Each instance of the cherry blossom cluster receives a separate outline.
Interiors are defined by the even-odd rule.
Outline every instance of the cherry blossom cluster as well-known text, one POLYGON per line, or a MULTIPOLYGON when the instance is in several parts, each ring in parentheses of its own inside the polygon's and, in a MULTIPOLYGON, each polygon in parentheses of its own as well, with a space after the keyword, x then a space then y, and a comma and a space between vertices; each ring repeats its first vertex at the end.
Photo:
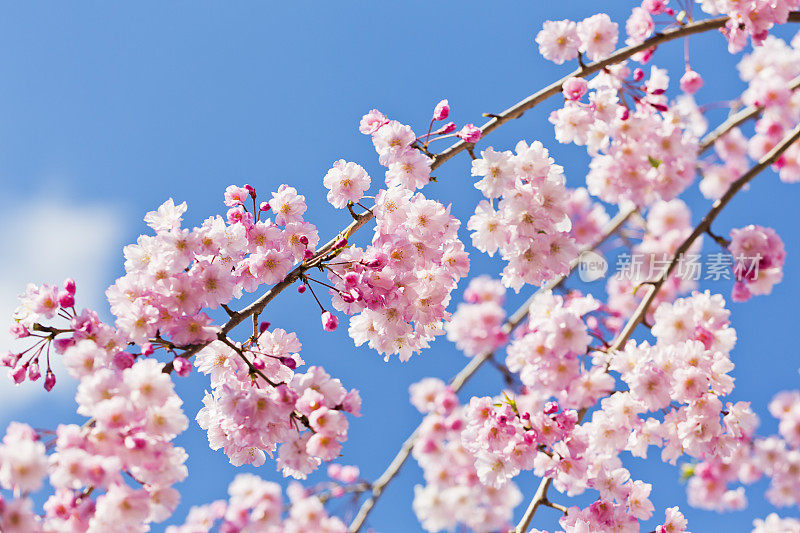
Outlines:
POLYGON ((590 60, 599 60, 611 54, 615 49, 618 38, 618 25, 612 21, 606 13, 600 13, 591 16, 577 23, 571 20, 547 21, 543 24, 543 28, 537 35, 535 40, 539 47, 540 54, 545 58, 557 64, 561 64, 565 61, 577 58, 581 54, 585 54, 590 60))
POLYGON ((595 242, 597 238, 601 236, 604 228, 610 219, 605 207, 599 202, 592 200, 586 188, 581 187, 571 190, 567 206, 567 214, 572 224, 570 235, 578 245, 586 245, 595 242))
POLYGON ((459 350, 469 357, 493 351, 505 344, 508 339, 508 333, 503 329, 506 313, 503 307, 506 289, 499 280, 495 280, 488 276, 482 275, 472 279, 464 293, 464 303, 459 304, 449 323, 445 326, 448 340, 454 342, 459 350))
POLYGON ((498 152, 489 147, 481 153, 481 157, 472 162, 472 175, 482 178, 475 185, 488 200, 482 200, 468 222, 473 244, 477 249, 492 256, 499 250, 501 256, 507 263, 502 273, 503 284, 517 291, 525 284, 541 285, 556 276, 568 272, 570 261, 577 256, 577 248, 569 233, 571 224, 568 214, 569 193, 566 188, 562 167, 555 165, 547 150, 538 140, 530 144, 520 140, 513 151, 498 152), (495 209, 494 199, 500 199, 495 209))
MULTIPOLYGON (((634 533, 640 531, 639 524, 637 520, 625 512, 624 506, 602 499, 598 499, 583 510, 575 506, 568 508, 566 514, 559 520, 559 524, 564 528, 565 533, 573 533, 611 531, 627 532, 634 533)), ((672 507, 665 510, 665 521, 656 527, 655 533, 682 533, 687 532, 687 526, 688 522, 680 511, 678 507, 672 507)), ((532 533, 548 533, 544 531, 533 529, 532 533)))
POLYGON ((732 293, 733 301, 746 301, 753 295, 763 295, 771 293, 773 286, 781 281, 783 274, 783 267, 786 255, 783 242, 773 229, 755 225, 750 225, 745 227, 731 230, 730 234, 731 240, 729 248, 734 260, 734 272, 736 279, 732 293))
POLYGON ((243 347, 216 341, 199 352, 196 363, 199 371, 210 376, 212 389, 203 399, 204 406, 196 416, 200 426, 207 431, 210 447, 215 450, 222 448, 234 466, 245 464, 263 465, 268 454, 270 458, 281 443, 276 464, 285 475, 303 479, 323 462, 335 459, 341 451, 341 443, 347 439, 348 422, 344 413, 359 415, 361 402, 357 390, 347 391, 338 379, 332 379, 321 367, 311 366, 305 374, 293 370, 304 361, 298 355, 301 345, 295 334, 276 329, 262 332, 254 343, 243 347))
POLYGON ((241 295, 243 290, 252 291, 265 284, 273 284, 282 280, 295 262, 305 259, 320 239, 315 227, 302 219, 306 209, 305 198, 292 187, 281 185, 269 201, 257 207, 255 190, 251 187, 229 186, 225 193, 225 204, 230 207, 226 220, 219 216, 208 217, 199 228, 181 229, 182 214, 187 210, 185 202, 176 206, 171 199, 144 218, 155 232, 154 236, 141 235, 135 244, 124 247, 126 273, 106 292, 112 310, 117 317, 117 327, 134 342, 142 344, 151 340, 158 334, 178 347, 209 342, 217 337, 217 329, 202 308, 214 309, 241 295), (272 210, 276 220, 261 220, 261 215, 272 210), (247 202, 252 200, 252 207, 248 210, 247 202))
POLYGON ((307 493, 299 483, 291 483, 287 489, 288 504, 284 504, 281 487, 276 483, 266 481, 252 474, 238 474, 228 487, 229 500, 220 500, 201 506, 192 507, 184 523, 179 526, 171 526, 166 529, 166 533, 207 533, 211 531, 255 531, 269 533, 304 533, 308 532, 331 533, 346 533, 347 527, 341 519, 330 516, 319 497, 307 493))
POLYGON ((800 6, 800 0, 760 0, 744 2, 732 2, 724 0, 697 0, 704 12, 713 15, 723 14, 730 17, 722 31, 728 42, 728 48, 731 53, 740 52, 746 45, 749 36, 755 46, 761 44, 768 35, 768 31, 776 24, 784 24, 788 19, 789 13, 800 6))
POLYGON ((589 82, 579 78, 572 78, 564 84, 565 106, 553 112, 549 118, 555 127, 556 139, 560 142, 586 146, 592 159, 586 181, 589 192, 605 201, 615 203, 628 200, 639 206, 646 206, 657 200, 671 200, 681 193, 694 180, 698 146, 697 134, 680 112, 670 110, 665 94, 670 80, 665 70, 652 66, 650 77, 644 82, 644 72, 637 68, 632 72, 624 63, 601 72, 589 82), (585 95, 589 102, 582 101, 585 95))
MULTIPOLYGON (((8 367, 10 377, 16 385, 26 380, 35 381, 41 378, 40 359, 44 356, 46 366, 44 387, 48 392, 55 386, 56 377, 51 367, 50 354, 51 346, 55 341, 55 350, 60 354, 69 345, 92 335, 94 326, 100 321, 92 311, 84 310, 79 316, 75 309, 75 301, 76 285, 74 280, 68 278, 61 289, 52 285, 44 284, 40 285, 28 284, 25 291, 19 298, 20 304, 14 313, 10 332, 13 338, 33 341, 33 345, 20 352, 7 352, 0 357, 0 365, 8 367), (42 325, 54 319, 57 315, 68 323, 68 328, 58 329, 42 325), (58 338, 62 333, 66 335, 58 338)), ((115 343, 121 347, 123 339, 117 338, 115 343)))
POLYGON ((179 501, 179 492, 172 486, 187 476, 185 450, 172 445, 173 439, 187 428, 188 422, 181 408, 182 401, 174 391, 172 379, 163 371, 163 364, 151 358, 137 357, 116 347, 118 332, 96 320, 86 319, 82 333, 92 332, 88 338, 60 343, 67 369, 80 382, 76 396, 79 414, 90 417, 89 422, 81 426, 72 424, 59 426, 52 441, 45 443, 46 434, 38 433, 25 424, 11 423, 0 447, 0 487, 14 491, 15 497, 2 500, 0 507, 0 527, 4 532, 85 531, 96 533, 107 531, 133 532, 148 531, 150 523, 163 521, 172 514, 179 501), (40 490, 46 476, 55 491, 44 504, 44 515, 36 515, 27 494, 40 490))
MULTIPOLYGON (((630 317, 636 308, 644 290, 636 290, 642 283, 654 280, 665 270, 673 259, 678 248, 693 230, 690 209, 681 199, 675 199, 668 202, 657 202, 651 206, 647 214, 642 241, 633 246, 630 253, 619 258, 620 271, 609 278, 606 287, 608 298, 607 306, 621 317, 630 317)), ((648 320, 652 319, 653 311, 660 303, 673 301, 677 297, 696 288, 698 282, 690 275, 688 263, 685 257, 678 257, 678 264, 657 293, 653 304, 648 312, 648 320)), ((698 238, 688 251, 687 255, 698 254, 702 247, 702 238, 698 238)))
POLYGON ((469 257, 457 235, 460 224, 441 203, 398 185, 379 191, 373 209, 376 225, 372 243, 365 248, 350 246, 342 250, 333 260, 326 264, 333 307, 351 316, 349 333, 357 346, 366 343, 387 358, 396 353, 402 362, 428 346, 435 336, 444 334, 443 323, 450 316, 446 309, 457 283, 469 271, 469 257))
POLYGON ((418 410, 426 415, 420 427, 419 437, 412 452, 424 472, 425 485, 416 485, 415 490, 413 508, 424 529, 431 532, 455 529, 460 523, 476 532, 487 533, 508 528, 514 509, 522 500, 522 495, 513 483, 507 483, 501 487, 492 487, 481 482, 473 457, 462 444, 462 435, 468 416, 464 407, 460 406, 455 393, 439 379, 427 378, 410 387, 411 401, 418 410))
MULTIPOLYGON (((748 156, 756 161, 773 148, 800 119, 800 96, 792 87, 791 83, 800 73, 800 40, 795 38, 790 45, 775 36, 769 36, 753 52, 743 57, 738 66, 740 77, 749 85, 742 97, 745 103, 763 108, 755 123, 755 134, 748 140, 739 127, 733 128, 715 142, 714 147, 719 162, 701 161, 702 177, 699 190, 708 198, 716 199, 723 195, 730 184, 744 174, 748 167, 748 156)), ((782 155, 774 166, 781 180, 790 183, 800 180, 800 148, 795 143, 782 155)))
POLYGON ((584 364, 583 355, 587 353, 593 335, 602 337, 601 325, 596 316, 586 316, 601 307, 600 303, 591 296, 570 295, 566 298, 545 290, 536 295, 530 305, 528 322, 507 349, 506 366, 512 373, 517 373, 529 396, 535 396, 542 401, 555 396, 562 405, 574 409, 591 406, 613 389, 613 379, 606 374, 603 366, 587 368, 584 364))

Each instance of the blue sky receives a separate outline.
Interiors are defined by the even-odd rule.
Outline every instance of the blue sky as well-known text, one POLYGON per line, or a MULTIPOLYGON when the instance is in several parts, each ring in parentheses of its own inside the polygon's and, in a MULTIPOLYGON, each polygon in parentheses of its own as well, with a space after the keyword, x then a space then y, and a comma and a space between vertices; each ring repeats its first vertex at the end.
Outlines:
MULTIPOLYGON (((348 219, 327 204, 321 180, 333 161, 342 158, 362 164, 378 182, 382 173, 369 139, 356 131, 361 115, 374 107, 422 131, 437 100, 449 97, 454 121, 481 123, 480 113, 501 110, 568 71, 539 58, 533 39, 545 19, 580 18, 592 14, 598 3, 585 1, 554 3, 495 0, 376 2, 211 2, 198 0, 131 3, 30 1, 3 4, 0 27, 0 245, 5 260, 0 263, 0 310, 10 313, 10 299, 28 280, 56 282, 72 274, 79 280, 79 297, 108 316, 101 293, 122 271, 121 247, 146 229, 141 217, 169 197, 190 204, 185 221, 195 225, 210 215, 223 212, 222 193, 228 184, 250 183, 265 195, 287 182, 307 196, 310 220, 320 226, 323 241, 348 219)), ((363 393, 365 417, 354 420, 341 462, 359 464, 367 479, 378 476, 420 417, 408 403, 407 385, 427 375, 450 377, 467 362, 444 338, 410 363, 389 362, 367 349, 354 349, 344 330, 324 335, 313 300, 288 292, 279 297, 264 316, 276 326, 299 332, 305 360, 320 365, 363 393)), ((799 387, 795 311, 800 289, 796 265, 800 241, 794 209, 797 189, 768 172, 731 204, 714 225, 718 234, 752 222, 776 228, 788 250, 785 278, 773 295, 730 306, 740 341, 733 353, 737 386, 732 400, 752 400, 767 434, 777 429, 765 406, 775 391, 799 387)), ((688 508, 676 468, 650 462, 653 497, 659 519, 665 507, 677 504, 687 513, 692 531, 746 531, 752 518, 773 511, 763 500, 763 482, 748 489, 750 510, 722 515, 688 508)), ((204 433, 194 425, 178 440, 189 452, 190 479, 180 486, 184 499, 172 522, 183 518, 189 506, 224 497, 227 484, 240 469, 231 468, 223 454, 209 451, 204 433)), ((546 117, 556 102, 550 102, 492 134, 479 146, 512 147, 518 139, 541 140, 566 170, 570 186, 583 184, 587 159, 583 149, 558 145, 546 117)), ((707 78, 697 98, 703 102, 731 99, 743 88, 721 36, 711 33, 691 40, 692 66, 707 78)), ((44 428, 76 419, 68 383, 53 397, 4 387, 0 426, 19 418, 44 428)), ((419 530, 410 506, 413 485, 422 479, 413 460, 386 492, 368 523, 381 532, 419 530)), ((454 206, 452 211, 465 221, 480 198, 469 176, 469 158, 463 153, 435 172, 439 180, 424 192, 454 206)), ((179 382, 188 415, 194 417, 208 383, 201 375, 179 382)), ((491 368, 484 368, 461 396, 495 394, 501 382, 491 368)), ((677 81, 682 68, 682 46, 675 42, 657 53, 677 81)), ((611 0, 602 4, 621 26, 634 4, 611 0)), ((709 207, 694 186, 686 196, 697 218, 709 207)), ((497 271, 497 263, 474 253, 472 274, 497 271)), ((536 481, 528 472, 518 481, 528 501, 536 481)), ((554 514, 546 508, 533 525, 552 529, 554 514)), ((280 479, 270 461, 256 472, 267 479, 280 479)), ((529 294, 525 291, 509 301, 509 310, 529 294)), ((790 38, 794 30, 787 28, 778 33, 790 38)), ((708 286, 727 294, 729 286, 708 286)), ((646 471, 631 463, 635 476, 646 471)))

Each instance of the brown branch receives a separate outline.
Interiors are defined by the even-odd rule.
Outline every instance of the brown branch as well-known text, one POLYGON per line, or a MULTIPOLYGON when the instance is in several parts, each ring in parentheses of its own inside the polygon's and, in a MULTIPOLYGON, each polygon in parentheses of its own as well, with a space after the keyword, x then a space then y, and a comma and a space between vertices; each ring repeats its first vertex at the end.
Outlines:
MULTIPOLYGON (((659 276, 656 280, 647 283, 648 290, 647 294, 610 347, 609 352, 617 351, 625 345, 638 325, 642 322, 660 289, 679 262, 679 258, 683 255, 702 234, 706 233, 712 223, 723 209, 740 190, 756 176, 772 164, 795 142, 800 138, 800 125, 798 125, 777 145, 746 173, 730 185, 726 193, 713 204, 711 208, 690 234, 677 249, 669 265, 659 276)), ((552 482, 551 478, 545 477, 541 481, 534 496, 516 529, 515 533, 527 533, 533 516, 538 508, 547 498, 547 492, 552 482)), ((588 410, 584 408, 579 412, 578 423, 582 422, 588 410)))
MULTIPOLYGON (((369 498, 363 502, 356 517, 350 525, 349 529, 350 533, 359 531, 388 483, 394 478, 410 455, 420 431, 420 424, 405 441, 382 475, 372 485, 369 498)), ((561 285, 580 262, 577 258, 570 263, 569 273, 556 278, 538 290, 507 319, 502 328, 505 333, 510 333, 515 329, 527 318, 529 308, 537 294, 543 291, 552 290, 561 285)), ((467 365, 450 380, 450 387, 457 393, 483 364, 494 355, 494 352, 487 352, 471 359, 467 365)), ((589 245, 582 248, 581 253, 595 249, 602 244, 622 226, 635 211, 635 208, 626 208, 618 213, 606 226, 598 239, 589 245)))
MULTIPOLYGON (((731 130, 750 120, 755 118, 763 112, 764 108, 761 106, 749 106, 733 114, 716 128, 710 132, 702 139, 699 151, 700 154, 704 153, 714 145, 717 140, 718 140, 731 130)), ((800 88, 800 76, 793 79, 789 84, 789 88, 793 91, 800 88)))
MULTIPOLYGON (((520 118, 524 113, 550 97, 560 93, 564 82, 571 77, 585 77, 597 72, 611 65, 627 59, 637 53, 670 41, 691 35, 721 28, 727 21, 729 17, 723 16, 691 23, 656 35, 639 44, 626 47, 619 50, 603 60, 591 64, 577 70, 544 88, 492 118, 480 127, 482 134, 482 138, 504 123, 510 120, 520 118)), ((467 148, 471 143, 460 141, 455 143, 435 157, 432 168, 436 168, 448 159, 467 148)), ((800 12, 790 12, 788 22, 800 22, 800 12)))

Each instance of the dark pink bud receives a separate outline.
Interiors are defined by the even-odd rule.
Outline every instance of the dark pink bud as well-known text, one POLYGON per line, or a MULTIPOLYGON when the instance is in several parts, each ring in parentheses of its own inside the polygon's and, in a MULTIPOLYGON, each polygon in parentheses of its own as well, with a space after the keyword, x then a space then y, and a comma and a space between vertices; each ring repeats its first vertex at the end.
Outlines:
POLYGON ((306 285, 302 284, 298 286, 297 291, 298 293, 303 294, 306 290, 306 285))
POLYGON ((455 123, 453 122, 449 122, 437 130, 435 133, 438 134, 442 135, 451 133, 455 131, 457 127, 455 123))
POLYGON ((303 252, 303 256, 305 260, 311 259, 314 255, 314 254, 311 250, 307 249, 306 248, 303 252))
POLYGON ((59 303, 60 307, 65 308, 70 308, 75 306, 75 300, 74 295, 67 292, 59 293, 59 303))
POLYGON ((269 203, 267 202, 262 202, 259 207, 260 211, 269 211, 271 208, 269 203))
POLYGON ((142 355, 147 356, 152 355, 154 352, 154 348, 152 344, 148 342, 145 342, 141 347, 141 351, 142 355))
POLYGON ((662 104, 652 103, 651 102, 652 107, 661 112, 665 112, 669 110, 668 106, 662 104))
POLYGON ((547 402, 545 404, 543 412, 548 415, 552 414, 557 412, 559 408, 558 404, 555 402, 547 402))
POLYGON ((288 367, 289 369, 294 370, 297 366, 297 364, 295 360, 291 357, 282 357, 280 360, 282 364, 288 367))
POLYGON ((251 198, 255 199, 256 197, 256 192, 255 188, 248 184, 245 184, 244 187, 249 193, 251 197, 251 198))
POLYGON ((44 383, 44 387, 47 392, 52 390, 56 383, 56 378, 54 374, 51 370, 48 370, 45 377, 44 383))
POLYGON ((629 109, 625 108, 623 108, 619 115, 620 120, 625 121, 629 118, 630 114, 630 113, 629 109))
POLYGON ((337 329, 339 321, 337 316, 332 314, 327 311, 323 311, 321 315, 321 319, 324 331, 333 331, 337 329))
POLYGON ((30 364, 28 371, 28 379, 32 381, 37 381, 41 376, 40 370, 38 362, 35 361, 30 364))
POLYGON ((266 363, 259 357, 255 357, 252 363, 253 367, 259 370, 264 370, 266 367, 266 363))
POLYGON ((119 351, 114 354, 112 361, 115 367, 120 370, 124 370, 132 367, 135 361, 133 354, 123 351, 119 351))
POLYGON ((334 249, 344 248, 348 243, 348 239, 346 238, 342 238, 335 244, 334 249))
POLYGON ((655 89, 649 92, 652 94, 655 95, 661 95, 665 93, 665 90, 663 89, 655 89))
POLYGON ((433 115, 434 120, 438 121, 446 119, 449 115, 450 107, 447 99, 442 99, 436 106, 433 115))
POLYGON ((27 364, 16 367, 10 375, 15 384, 21 384, 25 379, 27 371, 27 364))
POLYGON ((262 333, 263 333, 270 327, 271 323, 267 321, 262 321, 259 325, 259 332, 262 333))
POLYGON ((645 75, 643 70, 640 68, 636 68, 633 72, 633 79, 635 82, 639 82, 643 80, 645 75))
POLYGON ((74 295, 76 292, 76 283, 74 279, 70 278, 69 278, 65 280, 64 285, 64 290, 68 293, 74 295))
POLYGON ((307 246, 309 242, 308 238, 304 235, 300 236, 299 240, 302 244, 307 246))
POLYGON ((173 367, 177 375, 184 377, 188 376, 191 372, 192 368, 191 362, 187 359, 183 357, 175 357, 173 360, 173 367))
POLYGON ((356 299, 350 294, 348 292, 340 291, 339 294, 342 299, 345 303, 353 303, 356 299))

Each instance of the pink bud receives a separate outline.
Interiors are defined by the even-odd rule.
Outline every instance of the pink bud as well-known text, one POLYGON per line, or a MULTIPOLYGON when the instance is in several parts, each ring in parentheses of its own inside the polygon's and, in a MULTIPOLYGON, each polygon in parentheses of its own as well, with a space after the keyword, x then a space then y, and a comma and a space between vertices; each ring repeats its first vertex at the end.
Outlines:
POLYGON ((456 135, 466 142, 473 143, 477 142, 482 137, 482 131, 478 128, 471 124, 466 124, 456 135))
POLYGON ((54 374, 51 370, 48 370, 45 377, 44 383, 44 387, 47 392, 52 390, 56 383, 56 378, 54 374))
POLYGON ((437 121, 446 119, 449 115, 450 107, 447 99, 442 99, 436 106, 433 115, 433 119, 437 121))
POLYGON ((661 95, 665 93, 665 89, 664 89, 658 88, 660 89, 655 89, 649 92, 653 95, 661 95))
POLYGON ((339 294, 342 299, 345 303, 353 303, 356 299, 350 294, 348 292, 340 291, 339 294))
POLYGON ((703 86, 704 82, 700 74, 687 67, 686 71, 680 80, 681 89, 688 94, 694 94, 703 86))
POLYGON ((578 100, 588 91, 588 82, 582 78, 570 77, 572 78, 567 79, 562 86, 562 92, 566 100, 574 101, 578 100))
POLYGON ((9 330, 11 334, 15 339, 19 339, 24 338, 30 335, 30 333, 27 328, 23 325, 19 323, 15 323, 10 326, 9 330))
POLYGON ((300 236, 299 240, 303 245, 307 246, 309 242, 309 240, 306 235, 301 235, 303 236, 300 236))
POLYGON ((152 344, 148 342, 145 342, 141 347, 141 351, 142 355, 147 356, 152 355, 154 352, 154 348, 152 344))
POLYGON ((311 259, 314 255, 314 254, 311 250, 307 249, 306 248, 303 252, 303 256, 304 260, 306 260, 311 259))
POLYGON ((16 367, 10 374, 10 375, 15 384, 21 384, 25 379, 27 371, 27 364, 16 367))
POLYGON ((132 367, 135 361, 133 354, 125 351, 118 351, 113 355, 112 362, 114 367, 120 370, 124 370, 132 367))
POLYGON ((630 114, 630 113, 629 109, 625 108, 620 108, 622 109, 618 111, 618 113, 620 120, 625 121, 629 118, 630 114))
POLYGON ((636 68, 633 72, 633 79, 635 82, 639 82, 643 80, 645 75, 643 70, 640 68, 636 68))
POLYGON ((74 279, 70 278, 69 278, 65 280, 64 285, 64 290, 70 294, 74 295, 76 292, 76 283, 74 279))
POLYGON ((280 360, 282 364, 288 367, 289 369, 294 370, 297 366, 297 362, 291 357, 282 357, 280 360))
POLYGON ((549 415, 557 412, 559 408, 558 404, 555 402, 546 402, 544 408, 544 414, 548 414, 549 415))
POLYGON ((32 381, 37 381, 41 376, 40 370, 38 362, 35 361, 30 364, 28 371, 28 379, 32 381))
POLYGON ((255 188, 248 184, 245 184, 244 187, 249 193, 252 198, 255 199, 256 196, 256 192, 255 188))
POLYGON ((449 122, 434 132, 434 133, 442 135, 446 134, 451 133, 456 130, 456 126, 454 122, 449 122))
POLYGON ((141 450, 145 449, 147 445, 147 441, 141 437, 127 436, 124 440, 124 446, 130 450, 141 450))
POLYGON ((298 286, 297 291, 298 293, 303 294, 306 290, 306 285, 302 284, 298 286))
POLYGON ((333 331, 337 329, 339 320, 336 316, 327 311, 323 311, 321 315, 322 324, 325 331, 333 331))
POLYGON ((263 333, 270 327, 271 323, 267 321, 262 321, 259 325, 259 332, 262 333, 263 333))
POLYGON ((0 365, 10 368, 15 367, 20 358, 20 355, 9 351, 4 353, 0 358, 0 365))
POLYGON ((266 367, 266 363, 259 357, 255 357, 252 362, 253 367, 259 370, 264 370, 266 367))
POLYGON ((184 377, 188 376, 191 372, 192 366, 189 360, 183 357, 175 357, 173 360, 173 367, 177 375, 184 377))
POLYGON ((655 103, 651 103, 652 107, 661 112, 665 112, 669 110, 668 106, 661 104, 655 103))
POLYGON ((75 300, 74 295, 67 292, 63 292, 59 294, 59 303, 60 307, 65 308, 70 308, 75 306, 75 300))
POLYGON ((271 208, 270 204, 267 202, 262 202, 260 205, 260 211, 269 211, 271 208))
POLYGON ((348 239, 346 238, 342 238, 335 244, 334 249, 344 248, 348 243, 348 239))

